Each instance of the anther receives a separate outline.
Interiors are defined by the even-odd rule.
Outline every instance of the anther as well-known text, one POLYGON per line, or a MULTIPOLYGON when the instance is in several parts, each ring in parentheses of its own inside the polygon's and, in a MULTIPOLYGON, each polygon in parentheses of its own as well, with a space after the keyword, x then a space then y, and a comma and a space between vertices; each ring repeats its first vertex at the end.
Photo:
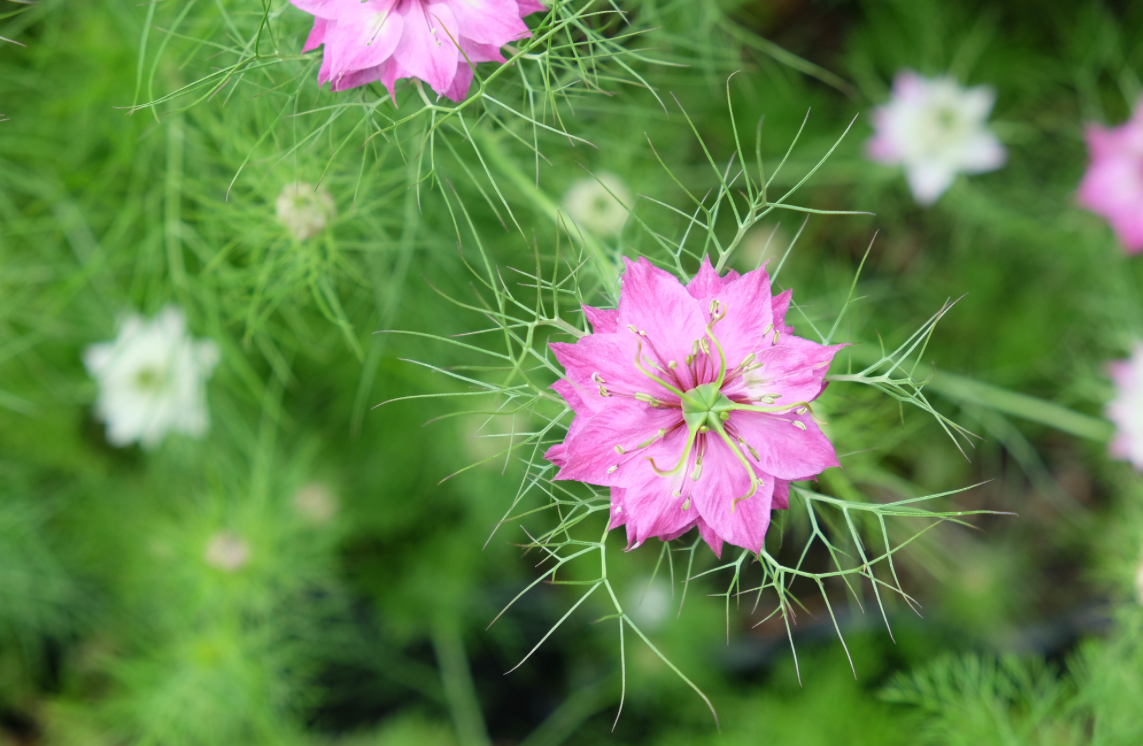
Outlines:
POLYGON ((591 376, 591 380, 597 384, 601 384, 606 383, 605 378, 604 380, 596 370, 591 376))
POLYGON ((689 509, 691 501, 689 497, 683 504, 681 509, 685 511, 689 509))
POLYGON ((744 368, 754 361, 756 356, 755 353, 750 353, 741 361, 740 365, 744 368))
POLYGON ((627 451, 620 445, 615 445, 614 448, 615 452, 620 455, 624 455, 627 451))
POLYGON ((638 334, 638 329, 632 324, 628 324, 627 327, 630 332, 638 334))
POLYGON ((801 407, 796 410, 797 415, 803 415, 808 411, 808 407, 801 407))
POLYGON ((713 314, 717 314, 719 307, 719 301, 716 299, 712 299, 709 305, 709 313, 713 315, 713 314))
POLYGON ((697 463, 692 473, 692 480, 697 482, 702 474, 703 465, 701 463, 697 463))
POLYGON ((619 468, 618 465, 614 465, 610 467, 609 467, 607 471, 608 475, 613 473, 619 468))
POLYGON ((598 388, 599 394, 602 397, 607 397, 611 395, 604 386, 600 385, 598 388))
POLYGON ((672 497, 676 498, 681 497, 681 490, 677 490, 672 492, 672 497))
POLYGON ((671 371, 676 369, 678 365, 676 361, 672 360, 668 362, 668 367, 671 371))
POLYGON ((804 423, 798 420, 794 420, 793 422, 794 426, 798 428, 803 431, 805 431, 806 427, 804 423))
POLYGON ((708 338, 705 337, 698 341, 702 350, 706 355, 710 356, 710 347, 709 343, 708 338))
POLYGON ((661 406, 663 404, 658 399, 642 392, 634 394, 634 398, 639 401, 643 402, 653 407, 661 406))
POLYGON ((719 412, 719 416, 722 421, 729 421, 730 417, 730 412, 728 411, 719 412))
POLYGON ((777 345, 779 341, 780 335, 780 330, 775 329, 773 335, 773 339, 772 341, 773 345, 777 345))
POLYGON ((695 355, 688 355, 685 359, 685 365, 689 367, 693 364, 695 355))

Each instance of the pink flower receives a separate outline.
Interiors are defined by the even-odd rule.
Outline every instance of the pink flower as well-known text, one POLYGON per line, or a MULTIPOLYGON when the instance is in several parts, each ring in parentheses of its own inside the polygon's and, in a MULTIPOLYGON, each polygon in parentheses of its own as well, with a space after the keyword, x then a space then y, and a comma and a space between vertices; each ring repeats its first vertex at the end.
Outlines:
POLYGON ((910 188, 917 202, 924 205, 933 204, 953 183, 958 173, 980 173, 995 170, 1004 164, 1007 155, 1004 147, 985 124, 995 101, 995 91, 987 86, 963 88, 952 77, 926 78, 906 69, 895 76, 891 100, 873 112, 874 135, 867 143, 867 155, 875 161, 904 167, 910 188))
POLYGON ((1106 415, 1115 424, 1117 432, 1110 445, 1112 457, 1129 460, 1137 470, 1143 471, 1143 342, 1135 346, 1130 359, 1112 362, 1107 368, 1116 390, 1116 395, 1107 406, 1106 415))
POLYGON ((555 477, 611 487, 611 529, 626 524, 630 548, 654 536, 669 541, 697 526, 703 538, 719 556, 724 541, 757 552, 762 548, 772 507, 788 508, 789 482, 812 478, 838 461, 833 447, 812 417, 809 403, 820 394, 832 358, 842 345, 826 346, 794 336, 785 319, 792 291, 771 297, 769 276, 763 269, 720 277, 706 259, 696 277, 684 288, 675 277, 644 260, 626 262, 618 310, 583 309, 595 332, 572 344, 552 343, 552 349, 567 375, 553 386, 575 412, 564 442, 552 447, 545 456, 561 468, 555 477))
POLYGON ((1079 187, 1078 200, 1083 207, 1106 218, 1124 246, 1131 254, 1143 250, 1143 99, 1137 105, 1131 120, 1120 127, 1106 128, 1093 124, 1088 126, 1085 134, 1091 158, 1091 163, 1079 187))
POLYGON ((473 77, 470 62, 506 61, 499 50, 504 44, 531 36, 522 16, 547 9, 535 0, 343 0, 289 0, 294 6, 315 16, 314 26, 303 48, 303 53, 324 44, 325 49, 319 76, 319 86, 329 80, 334 91, 345 90, 380 80, 393 96, 395 80, 412 77, 426 81, 436 93, 458 102, 465 98, 473 77))

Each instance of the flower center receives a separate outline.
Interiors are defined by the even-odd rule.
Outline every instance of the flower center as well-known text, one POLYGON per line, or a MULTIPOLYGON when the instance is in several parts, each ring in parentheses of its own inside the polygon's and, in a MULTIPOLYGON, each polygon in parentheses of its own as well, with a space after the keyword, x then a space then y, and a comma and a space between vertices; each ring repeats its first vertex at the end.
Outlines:
POLYGON ((721 429, 721 423, 729 420, 734 404, 726 395, 722 394, 718 383, 706 383, 684 392, 680 399, 684 419, 691 432, 704 432, 721 429))
POLYGON ((136 389, 142 392, 157 392, 167 388, 168 382, 168 376, 166 370, 159 368, 149 368, 141 368, 136 374, 134 380, 134 384, 136 389))

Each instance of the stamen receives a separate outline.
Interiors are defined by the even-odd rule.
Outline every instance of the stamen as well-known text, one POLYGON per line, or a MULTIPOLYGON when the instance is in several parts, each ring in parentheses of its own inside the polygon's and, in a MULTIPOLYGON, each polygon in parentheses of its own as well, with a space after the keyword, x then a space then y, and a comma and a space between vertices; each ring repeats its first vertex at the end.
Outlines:
POLYGON ((668 368, 672 371, 676 369, 678 365, 676 361, 672 360, 668 362, 668 368))
POLYGON ((592 381, 598 384, 603 384, 607 382, 599 375, 598 371, 592 373, 591 377, 590 377, 592 381))
POLYGON ((697 482, 700 478, 702 473, 703 468, 703 464, 701 463, 697 463, 692 473, 692 480, 697 482))
POLYGON ((691 503, 691 499, 687 497, 687 499, 684 503, 681 509, 685 511, 689 509, 691 503))
POLYGON ((611 395, 608 391, 604 386, 600 385, 598 388, 599 395, 602 397, 607 397, 611 395))
POLYGON ((609 467, 607 471, 608 474, 611 474, 615 472, 619 467, 618 465, 614 465, 610 467, 609 467))
POLYGON ((793 421, 794 426, 798 428, 803 431, 806 431, 806 427, 804 423, 798 420, 793 421))
POLYGON ((627 451, 620 445, 615 445, 614 448, 615 452, 620 455, 624 455, 627 451))
POLYGON ((666 433, 666 429, 660 428, 655 436, 653 436, 649 439, 637 445, 636 448, 638 450, 646 447, 652 444, 656 439, 660 438, 665 437, 666 433))
POLYGON ((637 400, 645 403, 654 408, 656 408, 663 405, 664 403, 656 398, 644 393, 636 393, 633 397, 637 400))

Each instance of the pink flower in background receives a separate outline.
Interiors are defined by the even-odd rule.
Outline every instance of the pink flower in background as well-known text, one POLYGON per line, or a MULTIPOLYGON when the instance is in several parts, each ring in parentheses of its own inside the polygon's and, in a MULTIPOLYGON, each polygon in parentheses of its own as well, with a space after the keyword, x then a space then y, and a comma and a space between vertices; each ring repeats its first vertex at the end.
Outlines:
POLYGON ((1088 126, 1085 134, 1091 158, 1091 163, 1079 187, 1078 200, 1083 207, 1106 218, 1126 249, 1133 254, 1143 250, 1143 99, 1137 105, 1131 120, 1119 127, 1107 128, 1093 124, 1088 126))
POLYGON ((1112 457, 1129 460, 1137 470, 1143 471, 1143 342, 1135 346, 1130 359, 1111 362, 1108 371, 1116 390, 1115 396, 1107 406, 1106 414, 1116 427, 1116 434, 1110 445, 1112 457))
POLYGON ((345 90, 380 80, 393 96, 395 80, 412 77, 426 81, 436 93, 460 102, 467 95, 473 76, 469 62, 505 62, 499 48, 510 42, 531 36, 522 16, 547 9, 536 0, 355 0, 289 0, 296 7, 315 16, 315 23, 302 52, 325 45, 318 85, 330 82, 334 91, 345 90))
POLYGON ((668 541, 696 527, 717 555, 724 541, 756 552, 762 549, 772 507, 788 508, 789 482, 811 478, 838 462, 833 447, 812 417, 809 403, 824 389, 824 377, 839 346, 826 346, 794 336, 785 319, 792 291, 772 297, 766 270, 720 277, 706 260, 697 276, 684 288, 675 277, 644 260, 626 262, 618 310, 583 309, 595 331, 572 344, 554 343, 550 346, 567 374, 553 386, 575 412, 564 442, 552 447, 545 456, 561 468, 555 477, 611 487, 611 529, 625 524, 631 548, 654 536, 668 541))
POLYGON ((867 153, 873 161, 904 167, 910 188, 917 202, 923 205, 931 205, 952 185, 958 173, 982 173, 1000 168, 1006 160, 1006 150, 986 124, 995 100, 995 91, 989 86, 962 87, 950 76, 929 79, 911 71, 902 71, 895 76, 891 100, 873 112, 874 135, 867 143, 867 153))

